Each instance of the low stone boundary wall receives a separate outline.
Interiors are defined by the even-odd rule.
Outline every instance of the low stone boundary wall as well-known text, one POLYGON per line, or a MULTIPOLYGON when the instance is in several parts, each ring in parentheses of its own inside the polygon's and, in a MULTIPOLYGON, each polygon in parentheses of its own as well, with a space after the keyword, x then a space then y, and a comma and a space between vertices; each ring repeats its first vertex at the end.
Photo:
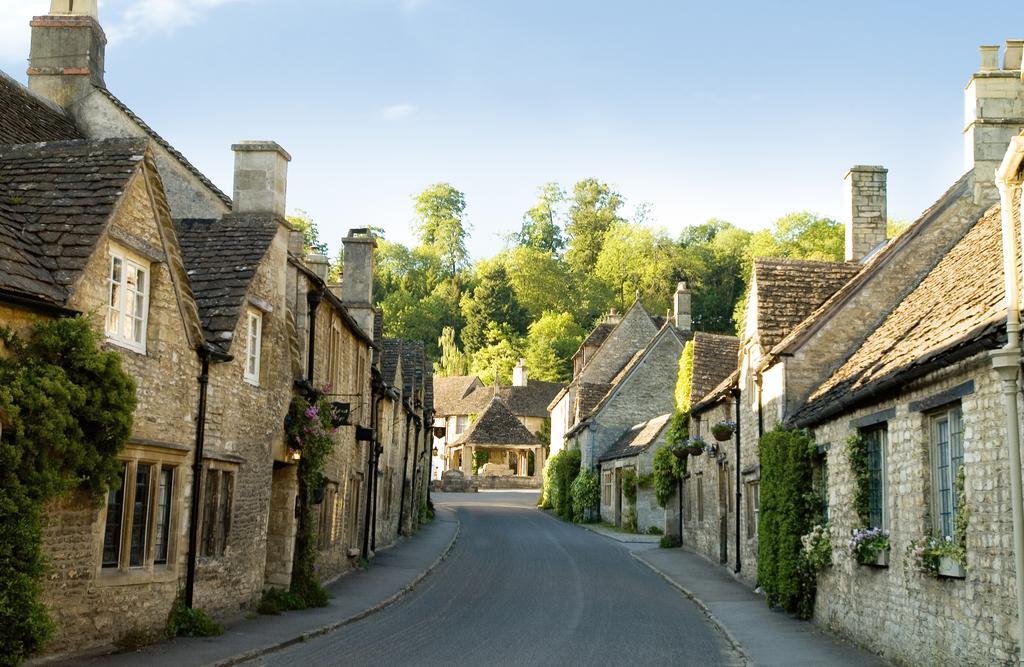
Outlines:
POLYGON ((542 480, 538 478, 525 477, 505 476, 498 477, 494 476, 480 477, 482 476, 473 476, 472 479, 475 485, 482 489, 542 489, 542 480))

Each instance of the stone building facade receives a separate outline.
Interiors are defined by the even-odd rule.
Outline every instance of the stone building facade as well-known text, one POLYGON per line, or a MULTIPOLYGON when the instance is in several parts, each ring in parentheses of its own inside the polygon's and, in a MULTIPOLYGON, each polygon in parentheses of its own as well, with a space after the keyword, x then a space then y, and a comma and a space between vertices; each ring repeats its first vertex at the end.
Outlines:
POLYGON ((402 478, 394 452, 377 453, 392 433, 380 422, 397 398, 406 413, 411 451, 407 479, 407 534, 418 526, 418 509, 426 491, 425 476, 426 428, 432 418, 429 361, 414 343, 397 388, 380 380, 380 319, 372 304, 373 238, 366 230, 352 230, 345 241, 345 275, 341 286, 327 285, 326 258, 305 253, 301 235, 284 218, 289 154, 272 141, 235 144, 234 197, 230 199, 105 88, 102 69, 105 40, 94 3, 54 0, 50 15, 33 19, 28 90, 0 72, 0 190, 7 205, 0 213, 0 324, 25 331, 35 319, 87 314, 103 332, 139 388, 132 436, 122 455, 124 480, 97 509, 92 500, 74 495, 59 500, 48 513, 43 545, 52 566, 43 597, 58 628, 48 651, 59 655, 111 643, 131 633, 161 631, 193 557, 196 563, 194 603, 222 619, 253 608, 265 590, 290 584, 296 532, 297 459, 284 438, 284 420, 294 396, 314 386, 345 407, 349 419, 334 433, 335 445, 325 464, 323 498, 318 504, 318 575, 329 581, 397 536, 399 520, 395 512, 373 513, 378 473, 402 478), (189 532, 195 529, 197 549, 189 553, 189 532))
POLYGON ((652 481, 654 456, 658 449, 667 445, 665 435, 672 413, 667 413, 628 428, 613 445, 599 459, 599 481, 601 486, 600 517, 602 521, 641 533, 657 532, 669 534, 676 532, 677 520, 677 504, 670 500, 665 508, 658 505, 652 481), (636 479, 635 498, 631 499, 624 489, 623 474, 632 474, 636 479))

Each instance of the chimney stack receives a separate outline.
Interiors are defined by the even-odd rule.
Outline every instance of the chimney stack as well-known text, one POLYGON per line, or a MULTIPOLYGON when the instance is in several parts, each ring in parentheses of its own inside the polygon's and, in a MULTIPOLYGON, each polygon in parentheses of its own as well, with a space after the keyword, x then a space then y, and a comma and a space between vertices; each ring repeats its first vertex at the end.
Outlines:
POLYGON ((31 41, 28 72, 29 89, 67 109, 88 93, 93 85, 104 86, 104 66, 106 37, 98 21, 97 0, 52 0, 49 15, 34 17, 31 21, 31 41))
POLYGON ((327 255, 311 253, 304 257, 305 264, 322 280, 326 283, 329 270, 329 260, 327 255))
POLYGON ((232 212, 238 213, 268 214, 284 218, 287 180, 287 168, 292 156, 274 141, 243 141, 231 147, 235 154, 232 212))
POLYGON ((686 331, 692 330, 692 294, 685 281, 678 282, 676 291, 674 295, 674 319, 676 328, 686 331))
POLYGON ((849 262, 859 262, 887 240, 887 169, 881 166, 855 165, 844 176, 845 259, 849 262))
POLYGON ((528 371, 525 364, 525 359, 521 358, 513 369, 512 386, 517 387, 526 387, 528 384, 528 371))
POLYGON ((1024 83, 1021 79, 1021 63, 1024 40, 1007 40, 1002 69, 999 65, 999 46, 981 46, 981 66, 965 87, 965 115, 964 142, 965 170, 974 170, 974 197, 977 204, 984 206, 997 202, 998 196, 994 182, 994 172, 999 165, 1011 138, 1019 133, 1024 126, 1024 83))
POLYGON ((374 252, 376 244, 373 234, 366 228, 349 229, 348 235, 342 239, 344 248, 342 283, 342 300, 356 321, 366 334, 372 336, 374 329, 373 284, 374 268, 374 252))

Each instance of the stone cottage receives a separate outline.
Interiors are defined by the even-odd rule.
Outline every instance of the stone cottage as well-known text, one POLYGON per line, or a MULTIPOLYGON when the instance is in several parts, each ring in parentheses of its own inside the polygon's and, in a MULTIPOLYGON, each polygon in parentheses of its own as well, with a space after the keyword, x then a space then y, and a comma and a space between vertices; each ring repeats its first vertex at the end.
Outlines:
POLYGON ((677 524, 676 505, 670 502, 665 509, 657 503, 652 482, 654 453, 666 445, 666 431, 672 417, 670 412, 627 429, 607 451, 599 457, 601 494, 600 499, 600 517, 602 521, 639 533, 648 533, 654 531, 661 533, 671 533, 677 524), (627 476, 631 477, 632 495, 623 483, 627 476))
MULTIPOLYGON (((693 337, 690 329, 689 304, 690 295, 684 283, 680 283, 676 295, 676 314, 673 320, 665 321, 643 345, 632 354, 610 379, 604 394, 586 413, 577 409, 578 421, 565 433, 566 445, 580 448, 582 468, 596 470, 599 458, 630 428, 639 420, 648 420, 673 411, 674 403, 672 389, 675 385, 678 374, 678 360, 684 345, 693 337)), ((619 340, 614 330, 583 370, 583 374, 605 370, 598 367, 607 359, 621 357, 605 346, 618 344, 619 340)), ((653 326, 657 322, 648 315, 638 300, 619 324, 617 330, 634 317, 642 322, 644 317, 653 326)))
MULTIPOLYGON (((547 406, 564 387, 561 383, 531 380, 524 360, 520 359, 513 369, 512 385, 486 388, 477 376, 438 377, 433 379, 433 390, 435 395, 436 411, 433 427, 438 435, 434 437, 433 445, 436 449, 433 478, 437 478, 446 469, 465 469, 460 451, 452 446, 486 408, 496 393, 527 430, 536 435, 542 432, 548 417, 547 406)), ((507 474, 528 478, 544 467, 545 454, 543 446, 529 450, 525 461, 515 457, 504 463, 494 459, 493 464, 508 466, 507 474)))
POLYGON ((527 455, 531 453, 542 458, 543 446, 535 433, 530 431, 506 404, 496 391, 479 416, 450 446, 462 465, 461 469, 466 478, 474 476, 479 483, 497 487, 515 486, 537 488, 541 485, 541 468, 535 468, 533 474, 527 475, 527 455), (511 470, 510 463, 515 463, 518 467, 516 471, 511 470), (516 472, 515 477, 510 477, 511 472, 516 472), (477 470, 478 458, 481 465, 477 470))

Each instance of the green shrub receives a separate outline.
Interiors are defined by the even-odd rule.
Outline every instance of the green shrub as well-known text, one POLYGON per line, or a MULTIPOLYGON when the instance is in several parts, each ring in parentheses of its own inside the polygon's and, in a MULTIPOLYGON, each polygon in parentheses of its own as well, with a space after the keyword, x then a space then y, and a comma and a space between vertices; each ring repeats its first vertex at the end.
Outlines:
POLYGON ((660 527, 656 526, 651 526, 646 530, 647 534, 652 535, 662 535, 664 531, 660 527))
POLYGON ((625 511, 622 523, 622 529, 626 532, 633 533, 637 533, 637 518, 635 508, 630 507, 625 511))
POLYGON ((574 521, 581 522, 585 519, 585 510, 597 508, 600 501, 600 488, 597 475, 592 471, 585 469, 581 469, 571 485, 572 507, 572 517, 574 521))
POLYGON ((304 601, 297 595, 287 590, 271 589, 264 593, 257 608, 258 614, 271 615, 278 615, 285 611, 297 610, 306 608, 304 601))
POLYGON ((431 502, 425 496, 422 497, 419 512, 419 522, 421 525, 429 522, 433 520, 435 516, 434 508, 431 502))
POLYGON ((767 603, 771 606, 779 606, 801 618, 809 618, 813 611, 816 582, 814 574, 805 566, 802 556, 802 537, 810 532, 818 509, 813 491, 811 469, 811 439, 807 431, 776 429, 762 435, 759 446, 761 475, 760 482, 760 505, 758 535, 758 580, 765 592, 767 603))
POLYGON ((550 476, 548 488, 548 500, 559 516, 566 520, 572 520, 572 504, 571 485, 579 473, 581 464, 581 454, 579 448, 567 448, 560 451, 548 461, 550 476))
POLYGON ((681 538, 677 535, 666 535, 661 538, 659 544, 660 548, 679 548, 682 544, 681 538))
POLYGON ((653 460, 653 481, 656 500, 661 507, 665 507, 673 493, 677 490, 679 481, 685 473, 685 461, 680 461, 672 452, 672 446, 664 446, 656 451, 653 460))
POLYGON ((223 634, 224 628, 214 621, 202 609, 185 607, 183 597, 180 593, 176 598, 170 612, 166 626, 166 632, 169 637, 209 637, 223 634))
POLYGON ((0 328, 0 573, 0 664, 17 664, 40 649, 54 628, 40 599, 44 566, 41 544, 42 507, 57 496, 80 489, 97 501, 119 477, 121 466, 116 460, 131 431, 136 399, 134 382, 122 368, 120 354, 102 350, 102 338, 84 317, 75 317, 36 323, 25 340, 7 328, 0 328))

